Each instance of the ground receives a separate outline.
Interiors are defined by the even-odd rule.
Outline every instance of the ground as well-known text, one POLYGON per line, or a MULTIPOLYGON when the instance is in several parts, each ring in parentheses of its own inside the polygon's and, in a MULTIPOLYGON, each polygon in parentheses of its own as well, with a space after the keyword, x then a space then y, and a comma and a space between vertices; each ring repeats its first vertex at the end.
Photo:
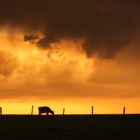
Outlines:
POLYGON ((42 115, 44 116, 32 115, 1 115, 0 118, 0 139, 5 140, 45 140, 43 139, 50 140, 101 140, 105 139, 110 140, 132 140, 139 139, 140 135, 140 115, 136 114, 131 115, 79 115, 69 115, 61 116, 63 115, 48 116, 42 115))

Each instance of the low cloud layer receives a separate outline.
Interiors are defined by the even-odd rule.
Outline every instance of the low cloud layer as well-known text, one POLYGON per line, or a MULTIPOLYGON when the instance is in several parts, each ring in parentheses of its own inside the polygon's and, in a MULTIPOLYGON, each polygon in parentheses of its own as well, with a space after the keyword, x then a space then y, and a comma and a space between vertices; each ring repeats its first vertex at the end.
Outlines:
MULTIPOLYGON (((28 1, 24 0, 16 0, 8 1, 6 0, 1 2, 0 7, 0 25, 9 25, 14 28, 21 28, 36 37, 35 31, 40 31, 45 37, 38 40, 37 44, 44 47, 49 47, 51 43, 57 42, 63 39, 71 39, 76 40, 83 39, 84 41, 82 46, 84 51, 86 52, 87 56, 91 56, 97 54, 102 57, 107 58, 111 58, 115 56, 120 50, 129 44, 135 33, 140 31, 140 11, 139 6, 140 2, 135 0, 132 1, 128 0, 121 1, 115 0, 105 0, 107 1, 101 0, 68 0, 70 1, 62 0, 35 0, 37 1, 32 0, 28 1)), ((30 37, 27 39, 35 39, 30 37)))

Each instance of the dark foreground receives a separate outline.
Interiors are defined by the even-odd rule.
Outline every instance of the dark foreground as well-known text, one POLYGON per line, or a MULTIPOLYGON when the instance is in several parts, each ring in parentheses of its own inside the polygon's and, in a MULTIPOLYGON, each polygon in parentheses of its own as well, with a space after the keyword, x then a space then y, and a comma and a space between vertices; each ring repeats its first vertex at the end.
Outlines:
POLYGON ((4 115, 0 116, 0 140, 99 140, 97 139, 106 140, 129 140, 140 139, 140 115, 136 115, 131 115, 92 115, 94 116, 88 115, 69 115, 63 116, 59 115, 53 116, 40 116, 34 115, 33 116, 27 115, 4 115))

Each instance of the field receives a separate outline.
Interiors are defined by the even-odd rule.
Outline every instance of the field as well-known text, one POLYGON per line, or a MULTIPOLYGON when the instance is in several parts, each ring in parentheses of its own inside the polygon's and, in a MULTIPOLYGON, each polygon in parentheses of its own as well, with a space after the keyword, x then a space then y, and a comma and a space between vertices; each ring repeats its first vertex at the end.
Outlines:
POLYGON ((101 140, 105 139, 109 140, 130 140, 139 139, 140 135, 140 115, 136 114, 131 115, 79 115, 69 115, 61 116, 63 115, 48 116, 42 115, 44 116, 32 115, 1 115, 0 118, 0 140, 54 140, 96 140, 101 139, 101 140))

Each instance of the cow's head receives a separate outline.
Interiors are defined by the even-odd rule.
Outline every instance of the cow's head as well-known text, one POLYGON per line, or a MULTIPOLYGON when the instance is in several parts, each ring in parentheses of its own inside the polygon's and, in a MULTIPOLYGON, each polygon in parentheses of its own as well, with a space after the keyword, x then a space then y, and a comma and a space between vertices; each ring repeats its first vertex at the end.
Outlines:
POLYGON ((51 111, 52 115, 54 115, 54 111, 51 111))

